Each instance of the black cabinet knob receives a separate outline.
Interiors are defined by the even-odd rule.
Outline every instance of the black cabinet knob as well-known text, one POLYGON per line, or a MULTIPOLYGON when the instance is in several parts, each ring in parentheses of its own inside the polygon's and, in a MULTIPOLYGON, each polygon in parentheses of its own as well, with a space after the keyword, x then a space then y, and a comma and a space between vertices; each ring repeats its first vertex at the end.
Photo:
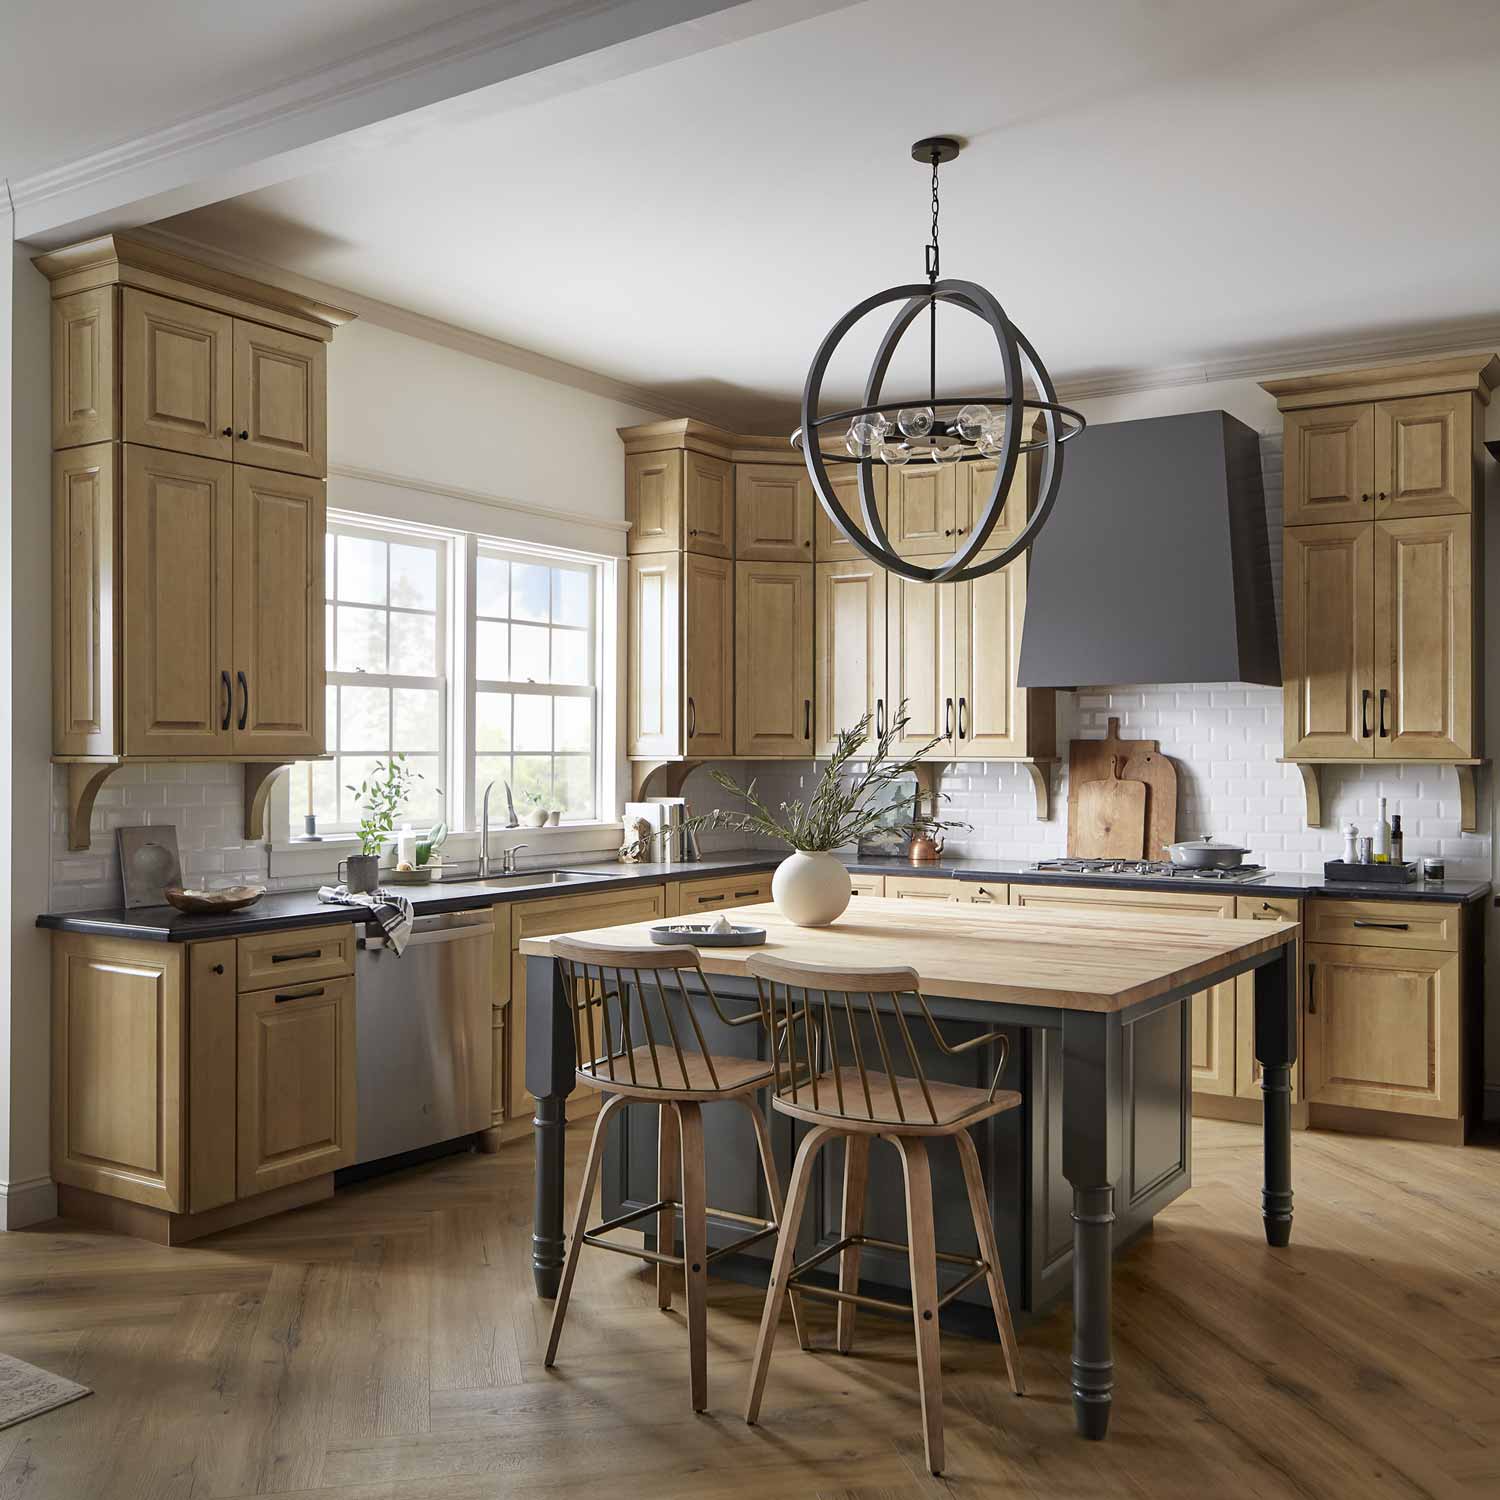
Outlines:
POLYGON ((222 435, 228 437, 233 437, 233 427, 227 427, 222 430, 222 435))
POLYGON ((212 966, 212 972, 217 975, 223 975, 225 971, 224 965, 222 963, 212 966))
POLYGON ((246 441, 249 437, 248 430, 241 430, 238 434, 239 440, 246 441))

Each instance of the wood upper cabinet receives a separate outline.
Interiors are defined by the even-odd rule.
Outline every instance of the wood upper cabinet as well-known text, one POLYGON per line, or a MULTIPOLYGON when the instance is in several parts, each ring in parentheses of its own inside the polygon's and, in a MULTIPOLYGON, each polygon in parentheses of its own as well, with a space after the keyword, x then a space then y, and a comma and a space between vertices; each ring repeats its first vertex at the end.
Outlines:
POLYGON ((683 454, 683 496, 685 531, 684 544, 685 551, 726 559, 733 558, 735 535, 735 504, 733 468, 728 462, 713 456, 689 450, 683 454))
POLYGON ((228 460, 234 456, 233 346, 235 320, 226 314, 126 286, 122 294, 122 384, 124 396, 123 437, 126 441, 204 457, 228 460))
POLYGON ((626 518, 631 524, 626 547, 631 554, 681 550, 725 558, 734 556, 734 486, 732 465, 720 458, 693 450, 671 450, 628 455, 626 461, 626 518))
POLYGON ((735 470, 735 555, 737 562, 756 561, 811 562, 813 557, 813 513, 816 502, 810 480, 802 464, 768 464, 740 463, 735 470))
POLYGON ((684 712, 684 752, 690 756, 734 754, 735 615, 734 610, 734 564, 725 557, 700 555, 690 552, 683 556, 684 588, 684 625, 681 643, 685 695, 684 712))
POLYGON ((956 617, 959 588, 925 583, 890 574, 887 578, 887 654, 886 687, 887 711, 895 714, 904 700, 909 721, 906 732, 891 745, 894 754, 911 756, 935 738, 940 742, 927 756, 932 759, 953 759, 957 746, 956 617))
POLYGON ((737 755, 804 758, 812 754, 814 738, 813 711, 814 569, 810 563, 738 561, 735 566, 735 751, 737 755))
POLYGON ((354 980, 340 977, 241 993, 238 998, 237 1077, 237 1192, 241 1198, 338 1170, 354 1161, 356 1133, 356 1029, 354 980))
POLYGON ((1028 690, 1016 686, 1027 589, 1027 560, 1023 555, 994 573, 955 586, 957 731, 956 753, 961 756, 998 757, 1050 756, 1055 753, 1055 699, 1053 690, 1028 690))
POLYGON ((1373 408, 1375 505, 1376 519, 1470 513, 1474 502, 1475 402, 1469 393, 1444 394, 1378 402, 1373 408))
POLYGON ((234 472, 233 582, 233 653, 235 700, 231 728, 234 752, 247 755, 317 755, 325 743, 324 548, 326 517, 323 480, 236 465, 234 472))
POLYGON ((117 328, 118 293, 113 286, 102 286, 57 299, 52 304, 52 443, 55 450, 107 441, 118 437, 119 382, 117 328))
POLYGON ((1374 754, 1378 759, 1455 759, 1475 756, 1477 675, 1471 518, 1456 516, 1381 521, 1374 526, 1374 655, 1377 702, 1374 754))
POLYGON ((689 553, 663 552, 636 556, 629 561, 629 601, 630 660, 627 689, 627 744, 631 756, 671 758, 687 755, 727 755, 733 753, 735 658, 734 565, 728 560, 689 553))
POLYGON ((1286 412, 1284 419, 1284 525, 1371 520, 1375 482, 1374 434, 1375 408, 1367 403, 1286 412))
POLYGON ((1284 554, 1285 644, 1284 751, 1289 758, 1344 759, 1372 757, 1375 734, 1373 588, 1374 526, 1368 522, 1286 527, 1284 554))
POLYGON ((321 478, 327 473, 326 428, 326 344, 320 340, 237 319, 233 325, 233 399, 234 461, 321 478))
MULTIPOLYGON (((814 494, 814 551, 817 562, 867 560, 861 550, 847 540, 830 518, 814 494)), ((862 504, 859 492, 859 471, 857 466, 829 464, 828 468, 834 496, 854 521, 862 524, 862 504)), ((887 474, 883 465, 876 463, 872 469, 872 480, 877 509, 883 523, 888 521, 887 474)))
POLYGON ((124 594, 122 623, 124 752, 128 756, 186 757, 230 754, 233 631, 232 582, 234 559, 233 468, 230 464, 129 444, 125 447, 122 519, 124 594))
POLYGON ((938 467, 930 463, 912 462, 892 472, 890 480, 888 531, 894 550, 903 557, 945 557, 952 554, 958 544, 955 538, 958 526, 967 524, 968 506, 965 494, 961 520, 957 470, 971 465, 949 465, 938 467))
POLYGON ((871 716, 870 733, 862 748, 869 750, 892 708, 886 701, 887 572, 874 562, 862 561, 819 562, 815 568, 815 755, 828 756, 836 748, 839 731, 852 728, 866 713, 871 716))
POLYGON ((1373 946, 1338 945, 1313 942, 1306 946, 1307 978, 1304 1073, 1306 1096, 1310 1102, 1454 1119, 1461 1117, 1460 956, 1454 952, 1373 946))
POLYGON ((58 451, 53 458, 52 708, 54 752, 75 755, 110 755, 117 749, 117 686, 114 669, 118 609, 122 593, 116 524, 118 446, 110 442, 58 451))

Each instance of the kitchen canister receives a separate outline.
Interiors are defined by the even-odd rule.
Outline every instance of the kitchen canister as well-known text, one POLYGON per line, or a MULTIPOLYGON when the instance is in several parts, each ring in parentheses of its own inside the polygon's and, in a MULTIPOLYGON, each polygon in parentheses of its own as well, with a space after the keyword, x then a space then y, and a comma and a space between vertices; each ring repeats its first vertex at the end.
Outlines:
POLYGON ((1443 858, 1433 857, 1425 857, 1422 862, 1422 869, 1424 880, 1431 882, 1441 882, 1445 880, 1445 864, 1443 858))

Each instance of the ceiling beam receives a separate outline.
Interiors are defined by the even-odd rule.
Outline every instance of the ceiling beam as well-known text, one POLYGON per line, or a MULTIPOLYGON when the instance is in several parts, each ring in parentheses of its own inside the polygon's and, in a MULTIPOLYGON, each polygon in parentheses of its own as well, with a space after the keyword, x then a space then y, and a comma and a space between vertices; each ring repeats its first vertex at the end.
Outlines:
POLYGON ((14 237, 40 250, 144 224, 309 173, 467 119, 500 112, 601 83, 844 7, 852 0, 506 0, 236 99, 127 142, 8 184, 15 210, 14 237))

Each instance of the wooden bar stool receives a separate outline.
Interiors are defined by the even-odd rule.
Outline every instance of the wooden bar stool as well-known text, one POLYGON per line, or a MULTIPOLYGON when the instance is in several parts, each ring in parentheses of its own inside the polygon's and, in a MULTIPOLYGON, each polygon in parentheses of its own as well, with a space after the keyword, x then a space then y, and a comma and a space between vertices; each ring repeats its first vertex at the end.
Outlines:
MULTIPOLYGON (((733 1027, 763 1023, 758 1010, 733 1019, 725 1014, 693 947, 685 946, 634 948, 592 945, 558 937, 552 945, 570 999, 579 1084, 608 1096, 597 1117, 581 1186, 576 1216, 552 1319, 544 1366, 554 1365, 579 1254, 585 1245, 656 1262, 658 1307, 671 1309, 670 1268, 683 1270, 690 1354, 691 1405, 695 1411, 706 1410, 706 1273, 714 1260, 776 1233, 784 1211, 766 1120, 753 1096, 773 1078, 772 1063, 709 1053, 684 974, 707 996, 720 1023, 733 1027), (772 1220, 745 1219, 752 1231, 709 1252, 701 1105, 723 1100, 743 1105, 753 1122, 772 1220), (658 1105, 658 1201, 588 1229, 587 1222, 610 1120, 627 1102, 658 1105), (606 1233, 656 1214, 657 1250, 607 1241, 606 1233), (683 1217, 683 1255, 673 1255, 678 1210, 683 1217)), ((801 1337, 800 1311, 794 1298, 793 1311, 801 1337)))
POLYGON ((1023 1393, 1019 1354, 979 1159, 968 1127, 1022 1103, 1019 1093, 997 1089, 1008 1054, 1008 1040, 998 1029, 953 1046, 942 1036, 911 969, 831 969, 757 953, 748 960, 775 1043, 773 1109, 812 1125, 797 1152, 753 1361, 746 1411, 746 1422, 756 1423, 783 1301, 797 1292, 838 1302, 837 1348, 851 1351, 856 1307, 871 1306, 905 1312, 907 1306, 858 1293, 860 1247, 868 1245, 908 1253, 926 1458, 933 1474, 943 1471, 944 1451, 939 1318, 940 1309, 982 1278, 988 1283, 1012 1390, 1023 1393), (936 1249, 927 1140, 931 1137, 952 1137, 959 1152, 980 1252, 977 1258, 936 1249), (794 1263, 796 1241, 817 1154, 828 1141, 841 1137, 846 1149, 841 1236, 799 1265, 794 1263), (863 1235, 863 1217, 871 1138, 881 1136, 894 1144, 902 1158, 909 1243, 900 1245, 863 1235), (928 1080, 911 1031, 920 1020, 942 1051, 953 1056, 999 1041, 999 1061, 988 1090, 928 1080), (840 1257, 838 1289, 810 1284, 806 1274, 836 1254, 840 1257), (969 1274, 939 1295, 938 1261, 971 1267, 969 1274), (904 1051, 911 1073, 899 1075, 893 1059, 904 1051))

